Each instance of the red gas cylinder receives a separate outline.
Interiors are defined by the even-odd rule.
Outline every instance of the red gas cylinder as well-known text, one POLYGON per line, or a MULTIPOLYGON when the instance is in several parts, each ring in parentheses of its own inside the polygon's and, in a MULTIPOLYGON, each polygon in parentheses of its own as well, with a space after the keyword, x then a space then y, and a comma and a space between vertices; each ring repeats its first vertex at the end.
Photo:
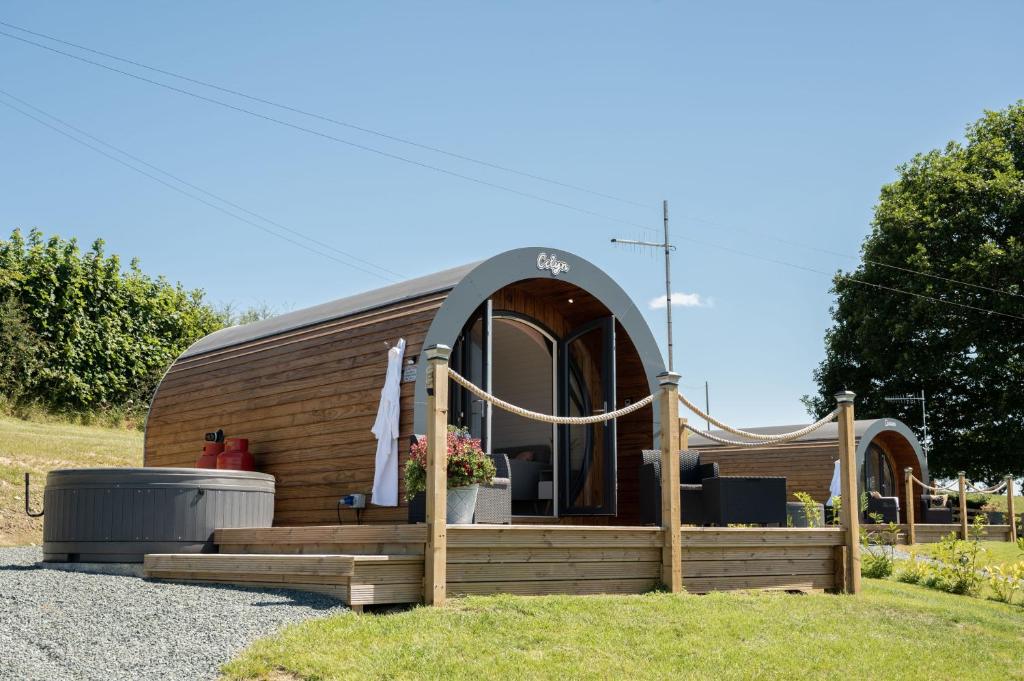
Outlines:
POLYGON ((255 471, 255 464, 253 455, 248 450, 248 439, 244 438, 227 438, 224 442, 224 451, 219 454, 217 458, 217 469, 223 469, 249 471, 255 471))
POLYGON ((196 464, 196 468, 214 469, 218 468, 218 457, 224 449, 224 444, 221 442, 206 442, 203 447, 203 451, 196 464))

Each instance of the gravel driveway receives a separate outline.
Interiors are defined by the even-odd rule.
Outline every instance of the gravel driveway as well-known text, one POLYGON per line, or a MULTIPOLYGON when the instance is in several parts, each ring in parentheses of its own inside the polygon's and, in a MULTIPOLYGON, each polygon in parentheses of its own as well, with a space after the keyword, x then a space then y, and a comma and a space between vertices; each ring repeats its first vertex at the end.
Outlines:
POLYGON ((0 679, 22 681, 88 679, 216 679, 219 667, 254 639, 271 633, 288 623, 348 611, 340 602, 325 596, 287 591, 261 591, 231 587, 203 586, 150 582, 134 577, 87 574, 39 568, 40 548, 0 549, 0 679))

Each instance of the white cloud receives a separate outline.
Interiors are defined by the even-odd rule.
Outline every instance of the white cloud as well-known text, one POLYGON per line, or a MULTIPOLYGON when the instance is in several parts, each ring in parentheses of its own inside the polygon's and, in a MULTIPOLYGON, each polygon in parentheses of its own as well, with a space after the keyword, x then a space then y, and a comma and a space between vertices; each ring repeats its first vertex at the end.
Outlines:
MULTIPOLYGON (((708 308, 713 307, 714 303, 713 299, 704 297, 697 293, 672 292, 672 305, 675 307, 703 307, 708 308)), ((666 296, 662 295, 649 301, 649 305, 650 309, 666 309, 666 296)))

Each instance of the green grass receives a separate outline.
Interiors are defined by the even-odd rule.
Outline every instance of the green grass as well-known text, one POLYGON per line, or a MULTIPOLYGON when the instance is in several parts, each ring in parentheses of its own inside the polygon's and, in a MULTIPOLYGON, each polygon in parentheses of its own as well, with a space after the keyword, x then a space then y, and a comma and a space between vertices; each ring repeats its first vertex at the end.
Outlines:
MULTIPOLYGON (((985 550, 984 555, 979 556, 978 562, 980 567, 986 564, 1013 563, 1024 560, 1024 555, 1015 543, 1004 541, 980 541, 980 547, 985 550)), ((921 556, 933 556, 938 544, 917 544, 912 548, 921 556)))
MULTIPOLYGON (((1007 502, 1008 500, 1007 495, 1005 493, 998 495, 993 495, 989 496, 988 503, 998 510, 1005 512, 1008 506, 1007 502)), ((1015 514, 1020 515, 1024 510, 1024 496, 1020 496, 1014 495, 1014 506, 1015 514)))
POLYGON ((1024 608, 958 596, 889 581, 866 580, 863 596, 740 593, 682 596, 660 593, 637 596, 538 597, 497 596, 456 599, 446 608, 423 608, 387 615, 342 615, 292 626, 277 635, 257 642, 222 670, 227 679, 258 679, 579 678, 749 679, 753 678, 1024 679, 1021 651, 1024 646, 1024 608))
POLYGON ((0 416, 0 546, 35 544, 41 541, 41 519, 31 519, 24 515, 24 496, 23 477, 25 472, 33 473, 32 510, 40 509, 45 472, 59 468, 128 466, 142 465, 142 433, 134 429, 119 429, 54 422, 29 421, 0 416))

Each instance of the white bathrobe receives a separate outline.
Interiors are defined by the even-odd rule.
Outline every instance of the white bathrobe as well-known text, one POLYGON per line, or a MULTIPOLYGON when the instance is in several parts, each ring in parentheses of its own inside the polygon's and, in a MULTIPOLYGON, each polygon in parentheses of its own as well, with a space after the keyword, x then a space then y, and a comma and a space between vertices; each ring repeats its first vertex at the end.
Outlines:
POLYGON ((830 507, 833 506, 833 499, 841 496, 841 476, 840 461, 836 460, 834 464, 834 472, 830 486, 830 497, 825 504, 830 507))
POLYGON ((406 344, 405 339, 399 339, 396 345, 388 350, 388 365, 377 416, 372 431, 378 440, 375 461, 375 471, 370 503, 380 506, 398 506, 398 447, 401 381, 404 352, 406 344))

